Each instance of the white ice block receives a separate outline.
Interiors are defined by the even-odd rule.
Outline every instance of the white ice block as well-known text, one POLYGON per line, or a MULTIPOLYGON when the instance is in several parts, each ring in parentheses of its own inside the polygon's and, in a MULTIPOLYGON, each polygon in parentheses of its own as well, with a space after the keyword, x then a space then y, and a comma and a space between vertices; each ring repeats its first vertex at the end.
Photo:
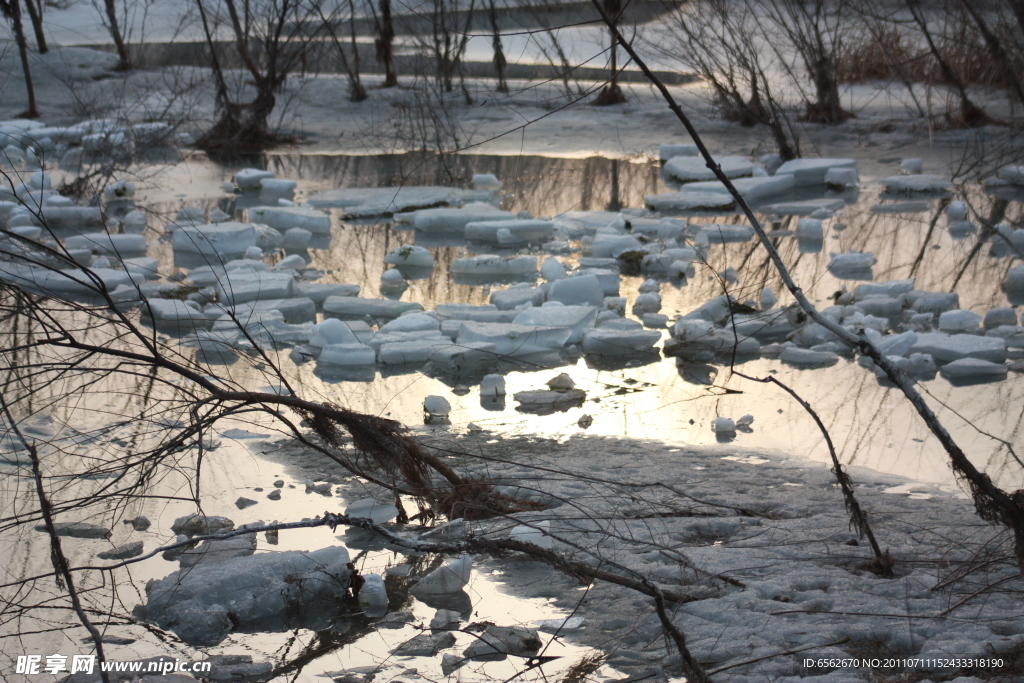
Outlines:
POLYGON ((820 185, 826 182, 825 177, 830 169, 849 168, 856 169, 856 160, 852 159, 832 158, 820 158, 818 159, 793 159, 782 164, 776 171, 775 176, 788 174, 793 176, 794 186, 820 185))

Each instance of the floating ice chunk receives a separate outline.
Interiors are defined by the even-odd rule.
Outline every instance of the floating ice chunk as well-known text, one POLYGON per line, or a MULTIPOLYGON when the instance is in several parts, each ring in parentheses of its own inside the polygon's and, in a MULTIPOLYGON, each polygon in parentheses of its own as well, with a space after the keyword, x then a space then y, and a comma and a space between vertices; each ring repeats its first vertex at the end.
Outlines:
POLYGON ((494 174, 473 174, 471 181, 474 190, 497 191, 502 188, 502 183, 494 174))
POLYGON ((567 273, 564 267, 560 261, 552 256, 550 256, 544 259, 541 268, 541 275, 546 281, 551 282, 567 277, 567 273))
POLYGON ((824 211, 833 214, 843 208, 846 203, 840 198, 820 198, 818 199, 800 200, 773 204, 759 207, 758 211, 763 214, 782 216, 808 216, 818 211, 824 211))
POLYGON ((823 231, 821 221, 813 218, 803 218, 798 221, 796 236, 801 239, 818 240, 823 240, 823 231))
POLYGON ((859 300, 875 296, 881 296, 893 298, 912 291, 914 286, 914 279, 908 279, 904 280, 895 280, 891 281, 866 283, 858 285, 854 291, 854 299, 859 300))
POLYGON ((516 219, 516 215, 499 209, 493 205, 482 202, 475 202, 459 208, 436 208, 417 211, 413 222, 416 229, 423 232, 462 232, 470 239, 470 235, 467 229, 468 224, 480 222, 491 223, 501 221, 510 221, 516 219))
POLYGON ((711 424, 711 430, 716 433, 721 434, 731 434, 736 432, 736 424, 732 419, 724 417, 716 417, 711 424))
POLYGON ((547 633, 560 633, 560 632, 577 630, 586 624, 586 620, 582 617, 567 617, 563 618, 546 619, 533 622, 538 628, 538 629, 547 633))
MULTIPOLYGON (((677 156, 666 161, 662 169, 666 175, 682 183, 712 180, 716 178, 715 173, 709 168, 703 157, 693 157, 677 156)), ((733 156, 721 156, 714 159, 726 177, 731 179, 751 176, 755 167, 754 163, 743 157, 733 156)))
POLYGON ((423 247, 412 245, 402 245, 394 249, 385 256, 385 262, 389 264, 401 266, 431 268, 436 265, 429 251, 423 247))
POLYGON ((715 223, 701 225, 701 232, 707 239, 710 244, 721 244, 741 242, 749 242, 754 235, 754 230, 750 225, 736 224, 729 224, 715 223))
POLYGON ((299 228, 317 235, 329 235, 331 228, 330 216, 325 212, 309 207, 258 207, 249 209, 248 214, 250 220, 283 231, 287 231, 293 228, 299 228))
POLYGON ((772 291, 770 287, 766 286, 762 291, 760 297, 760 306, 762 311, 766 311, 772 309, 779 301, 772 291))
POLYGON ((329 318, 313 326, 309 342, 310 346, 322 347, 337 344, 357 344, 359 341, 348 325, 339 319, 329 318))
POLYGON ((172 630, 187 644, 209 646, 219 644, 231 631, 278 630, 305 627, 323 628, 324 611, 332 618, 337 605, 343 604, 350 583, 349 556, 344 547, 336 546, 314 551, 287 551, 253 555, 204 566, 203 570, 183 569, 147 586, 148 604, 136 608, 133 615, 172 630))
POLYGON ((1000 168, 997 173, 998 178, 1015 185, 1024 185, 1024 165, 1008 165, 1000 168))
POLYGON ((451 264, 450 273, 474 276, 504 277, 532 275, 536 273, 536 258, 531 256, 519 256, 504 258, 491 254, 457 259, 451 264))
POLYGON ((855 305, 856 309, 866 315, 875 316, 883 318, 895 318, 901 315, 903 310, 903 305, 900 299, 881 296, 876 297, 869 297, 858 301, 855 305))
POLYGON ((551 548, 553 544, 551 538, 548 534, 550 523, 547 519, 528 525, 519 525, 511 529, 509 533, 509 539, 533 544, 543 548, 551 548))
POLYGON ((830 169, 856 169, 856 161, 852 159, 830 158, 820 158, 818 159, 793 159, 782 164, 775 172, 776 177, 788 174, 793 176, 794 186, 801 186, 820 185, 826 182, 826 175, 830 169))
POLYGON ((137 254, 145 254, 148 245, 142 235, 132 234, 88 233, 70 237, 65 240, 65 245, 70 249, 88 249, 102 254, 123 256, 137 254))
POLYGON ((918 342, 918 335, 913 331, 908 331, 900 334, 884 336, 881 340, 873 342, 875 346, 883 355, 890 356, 898 356, 905 357, 913 346, 918 342))
POLYGON ((747 414, 738 419, 736 422, 737 427, 749 427, 754 421, 754 416, 747 414))
POLYGON ((381 275, 380 282, 382 291, 387 290, 403 290, 409 286, 407 281, 397 269, 387 269, 381 275))
POLYGON ((374 365, 376 361, 376 353, 372 347, 359 343, 349 344, 330 344, 323 347, 321 352, 317 359, 318 364, 341 366, 363 366, 374 365))
POLYGON ((1006 359, 1006 342, 1003 338, 963 334, 948 335, 938 332, 918 334, 918 340, 911 349, 912 352, 929 354, 939 362, 949 362, 964 358, 977 358, 994 363, 1004 363, 1006 359))
POLYGON ((323 308, 325 316, 343 319, 362 319, 366 316, 376 319, 393 319, 409 311, 423 311, 422 305, 414 302, 405 302, 386 299, 370 299, 352 296, 328 296, 324 302, 323 308))
POLYGON ((303 228, 292 227, 286 230, 284 238, 283 248, 289 251, 297 251, 305 249, 308 245, 313 236, 312 232, 303 228))
POLYGON ((306 268, 308 264, 305 258, 297 254, 293 254, 288 256, 287 256, 277 263, 274 269, 279 271, 292 270, 302 270, 306 268))
POLYGON ((494 398, 504 396, 506 392, 505 387, 505 380, 503 376, 499 374, 488 374, 482 378, 480 386, 480 393, 482 397, 494 398))
POLYGON ((222 223, 191 226, 187 225, 182 226, 174 232, 172 240, 173 249, 177 252, 198 254, 206 256, 219 256, 227 259, 241 257, 250 246, 257 246, 257 231, 254 225, 230 221, 222 223))
POLYGON ((952 333, 977 331, 982 320, 981 316, 971 311, 958 309, 941 312, 938 322, 938 329, 943 332, 952 333))
MULTIPOLYGON (((472 202, 485 202, 493 197, 490 191, 468 190, 446 187, 416 187, 406 186, 401 188, 389 187, 367 188, 346 188, 321 191, 310 198, 308 203, 317 208, 343 208, 345 216, 351 218, 382 216, 389 216, 399 213, 413 211, 432 211, 434 207, 456 206, 472 202)), ((468 220, 468 216, 452 228, 443 228, 443 230, 461 231, 468 220)), ((441 226, 451 225, 442 221, 441 226)), ((478 218, 475 220, 485 220, 489 218, 478 218)))
POLYGON ((556 307, 535 307, 524 310, 515 317, 513 322, 518 325, 546 327, 563 327, 571 329, 565 344, 574 344, 580 342, 584 332, 593 327, 596 321, 598 309, 594 306, 563 305, 556 307))
POLYGON ((431 416, 438 417, 445 417, 449 415, 451 410, 451 405, 444 397, 433 395, 425 397, 423 404, 424 412, 431 416))
POLYGON ((779 357, 783 362, 796 367, 807 368, 828 367, 836 364, 839 360, 838 356, 834 353, 826 351, 814 351, 793 346, 785 348, 782 352, 779 357))
POLYGON ((991 309, 985 313, 983 324, 984 330, 989 330, 1001 326, 1016 326, 1017 322, 1016 311, 1012 308, 1005 307, 991 309))
POLYGON ((399 513, 398 508, 391 504, 378 502, 371 498, 358 500, 352 503, 346 508, 345 513, 348 517, 361 518, 367 518, 376 524, 383 524, 397 517, 399 513))
POLYGON ((260 188, 259 197, 260 201, 273 204, 277 204, 280 199, 293 200, 297 182, 293 180, 289 180, 272 178, 263 178, 260 182, 260 188))
POLYGON ((605 294, 603 289, 596 275, 584 275, 554 281, 550 285, 548 292, 548 300, 559 301, 566 305, 579 305, 602 306, 605 294))
POLYGON ((359 591, 358 601, 366 616, 372 618, 382 616, 386 613, 388 605, 388 598, 382 577, 378 574, 362 575, 364 582, 359 591))
POLYGON ((402 315, 387 323, 379 328, 379 332, 383 334, 389 334, 397 332, 410 332, 424 330, 440 330, 440 321, 435 315, 421 312, 414 312, 402 315))
POLYGON ((938 372, 948 380, 987 379, 1004 379, 1007 375, 1007 366, 1002 363, 995 363, 977 358, 962 358, 942 366, 938 372))
POLYGON ((542 289, 522 284, 507 289, 493 291, 490 297, 490 302, 500 310, 512 310, 527 304, 534 306, 540 306, 544 301, 546 292, 542 289))
POLYGON ((265 170, 251 168, 247 168, 240 171, 236 174, 234 179, 236 184, 242 192, 257 192, 261 190, 261 182, 265 179, 272 179, 275 177, 273 173, 265 170))
POLYGON ((958 308, 959 304, 959 295, 954 292, 929 292, 916 290, 907 293, 901 297, 906 306, 920 313, 928 312, 938 314, 958 308))
POLYGON ((639 295, 635 301, 632 309, 633 315, 640 317, 647 313, 656 313, 661 310, 662 302, 660 295, 655 292, 647 292, 639 295))
POLYGON ((218 300, 226 304, 236 304, 259 300, 284 299, 295 297, 296 289, 294 277, 286 272, 263 272, 246 269, 228 270, 216 285, 218 300))
POLYGON ((696 157, 700 154, 696 144, 688 143, 690 144, 661 144, 659 147, 659 160, 666 161, 675 157, 696 157))
POLYGON ((563 412, 582 405, 586 397, 586 392, 578 389, 570 389, 566 390, 534 390, 518 392, 513 395, 513 399, 520 404, 517 409, 522 412, 543 415, 551 414, 555 412, 563 412))
POLYGON ((730 195, 721 193, 688 189, 684 189, 677 192, 645 196, 645 205, 653 211, 666 212, 697 211, 715 211, 730 210, 735 207, 735 201, 730 195))
POLYGON ((899 175, 882 178, 879 182, 889 193, 905 193, 905 194, 942 192, 951 189, 952 182, 936 175, 921 174, 923 175, 899 175))
POLYGON ((410 591, 415 596, 427 596, 448 595, 460 592, 468 583, 471 575, 472 565, 472 560, 469 555, 465 554, 429 573, 417 582, 410 591))
POLYGON ((903 174, 910 175, 919 174, 923 173, 923 161, 918 158, 910 158, 902 160, 900 169, 903 174))
POLYGON ((513 324, 468 322, 463 323, 459 331, 457 340, 458 344, 463 345, 475 342, 485 343, 493 345, 497 354, 504 356, 520 356, 559 350, 566 344, 571 332, 569 328, 559 327, 544 327, 513 324))
POLYGON ((861 252, 836 253, 832 252, 830 261, 827 267, 832 274, 841 279, 871 279, 871 269, 878 261, 871 252, 861 252))
POLYGON ((338 297, 353 296, 358 295, 361 286, 352 284, 298 282, 297 287, 298 295, 310 298, 318 305, 322 305, 328 297, 334 296, 338 297))
POLYGON ((135 194, 135 185, 129 181, 119 180, 106 187, 103 192, 104 200, 110 202, 131 199, 135 194))
POLYGON ((206 535, 234 529, 234 522, 226 517, 218 516, 208 516, 197 513, 177 518, 171 527, 171 531, 176 534, 183 534, 189 537, 197 535, 206 535))
POLYGON ((730 298, 726 295, 722 295, 703 304, 685 315, 684 317, 688 319, 701 319, 708 320, 714 323, 722 323, 731 316, 731 303, 730 298))
POLYGON ((596 328, 585 331, 580 348, 584 354, 589 354, 605 356, 639 355, 651 353, 653 345, 661 339, 661 332, 656 330, 623 330, 604 328, 596 328))
POLYGON ((842 191, 851 188, 855 188, 859 186, 859 177, 856 168, 830 168, 826 173, 824 179, 825 184, 831 189, 838 191, 842 191))
POLYGON ((541 243, 552 239, 554 228, 554 223, 550 221, 529 219, 504 219, 500 220, 476 221, 465 224, 464 232, 466 239, 487 244, 512 247, 511 246, 541 243))

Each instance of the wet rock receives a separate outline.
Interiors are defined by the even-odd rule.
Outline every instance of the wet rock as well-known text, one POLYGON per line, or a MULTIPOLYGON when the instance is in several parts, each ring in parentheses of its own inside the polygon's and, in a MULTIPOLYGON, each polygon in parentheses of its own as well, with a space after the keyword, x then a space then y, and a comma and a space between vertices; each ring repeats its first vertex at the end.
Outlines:
POLYGON ((443 675, 449 676, 456 670, 462 666, 468 661, 466 658, 446 653, 442 656, 441 667, 443 675))
POLYGON ((142 554, 144 545, 143 541, 137 541, 116 547, 111 550, 98 553, 97 555, 100 559, 113 560, 126 559, 138 556, 142 554))
MULTIPOLYGON (((61 536, 91 539, 105 539, 111 537, 111 531, 104 527, 97 525, 80 522, 62 522, 58 523, 54 523, 54 530, 57 536, 61 536)), ((36 531, 46 532, 47 530, 45 523, 35 526, 36 531)))
POLYGON ((330 496, 332 492, 332 488, 333 484, 329 482, 322 482, 320 483, 307 483, 305 489, 306 494, 315 493, 326 496, 330 496))
POLYGON ((314 551, 288 551, 255 555, 210 564, 201 571, 183 569, 147 586, 148 603, 133 610, 134 616, 171 630, 188 644, 210 646, 218 644, 232 631, 281 631, 293 628, 325 628, 335 619, 349 586, 348 552, 341 545, 314 551))
POLYGON ((151 522, 144 516, 141 515, 134 518, 124 520, 123 524, 131 525, 135 531, 146 531, 151 526, 151 522))
POLYGON ((463 652, 463 656, 468 659, 504 659, 508 654, 519 655, 530 655, 541 647, 541 641, 537 634, 537 630, 520 627, 505 627, 489 626, 481 635, 479 639, 474 642, 463 652))
POLYGON ((589 428, 593 423, 593 418, 588 414, 580 417, 577 423, 580 428, 585 429, 589 428))
POLYGON ((387 614, 379 621, 374 625, 378 628, 390 628, 392 629, 403 628, 406 624, 414 622, 415 618, 411 611, 400 611, 387 614))
POLYGON ((393 654, 397 656, 435 656, 440 650, 452 647, 455 643, 455 638, 453 634, 446 632, 435 634, 422 634, 411 639, 394 650, 393 654))
POLYGON ((236 507, 241 510, 256 505, 257 501, 243 497, 239 497, 235 502, 236 507))
POLYGON ((234 528, 234 522, 226 517, 218 516, 208 516, 197 513, 177 518, 172 525, 171 531, 176 534, 183 534, 187 536, 204 535, 230 530, 234 528))
POLYGON ((461 620, 461 615, 456 611, 441 608, 437 610, 434 615, 429 624, 430 629, 439 630, 451 628, 455 628, 461 620))
POLYGON ((270 492, 267 496, 268 500, 277 501, 281 500, 282 494, 280 489, 275 489, 274 491, 270 492))

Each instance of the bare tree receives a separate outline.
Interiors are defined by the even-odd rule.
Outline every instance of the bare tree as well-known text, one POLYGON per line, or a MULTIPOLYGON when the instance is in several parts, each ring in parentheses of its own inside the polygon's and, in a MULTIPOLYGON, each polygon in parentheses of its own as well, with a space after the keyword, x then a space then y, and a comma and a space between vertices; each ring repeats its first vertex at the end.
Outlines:
POLYGON ((377 25, 377 35, 375 42, 377 60, 384 66, 385 76, 383 87, 387 88, 397 86, 398 82, 393 60, 393 45, 395 37, 394 24, 392 14, 391 0, 379 0, 380 15, 379 20, 375 12, 375 21, 377 25))
POLYGON ((48 47, 43 30, 42 15, 42 5, 36 5, 36 0, 24 0, 26 9, 30 17, 36 39, 38 50, 40 54, 44 54, 48 52, 48 47))
POLYGON ((20 3, 16 0, 0 0, 0 14, 10 22, 18 49, 25 80, 28 102, 28 109, 19 116, 26 118, 36 118, 40 115, 37 107, 33 82, 29 61, 28 48, 21 16, 20 3))

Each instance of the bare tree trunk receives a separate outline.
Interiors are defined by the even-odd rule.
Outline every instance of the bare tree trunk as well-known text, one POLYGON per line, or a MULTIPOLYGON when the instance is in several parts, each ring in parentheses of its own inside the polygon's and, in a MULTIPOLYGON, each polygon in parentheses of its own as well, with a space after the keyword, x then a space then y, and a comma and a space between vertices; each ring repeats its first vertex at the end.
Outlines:
POLYGON ((30 67, 27 43, 21 18, 20 5, 18 0, 0 0, 0 12, 11 22, 22 65, 28 100, 28 109, 19 114, 19 118, 39 118, 39 113, 37 107, 30 67))
POLYGON ((35 0, 24 0, 26 8, 29 14, 37 42, 37 46, 39 54, 44 54, 48 52, 48 48, 43 31, 41 8, 35 5, 35 0))
POLYGON ((1011 60, 1000 40, 991 29, 979 11, 974 6, 970 0, 960 0, 961 4, 973 20, 986 44, 988 51, 1002 72, 1005 79, 1016 94, 1019 100, 1024 104, 1024 86, 1022 86, 1020 75, 1016 71, 1011 60))
POLYGON ((617 60, 617 25, 623 8, 619 0, 604 0, 604 13, 611 18, 613 23, 613 28, 610 32, 611 41, 610 48, 610 69, 611 73, 609 82, 602 90, 593 102, 594 105, 603 106, 623 103, 627 101, 617 82, 618 73, 617 60))
POLYGON ((104 6, 106 11, 108 23, 108 29, 115 44, 119 58, 119 63, 116 70, 125 71, 132 69, 131 62, 116 15, 115 0, 104 0, 104 6))
POLYGON ((377 59, 384 67, 386 76, 382 87, 394 87, 398 85, 397 76, 393 63, 393 43, 395 35, 391 9, 391 0, 379 0, 381 19, 379 30, 379 35, 375 42, 377 59))
POLYGON ((496 6, 494 0, 489 0, 489 12, 492 29, 492 44, 494 52, 493 60, 498 80, 496 92, 508 93, 509 89, 505 77, 505 70, 507 63, 503 50, 498 24, 496 6))
POLYGON ((957 76, 948 62, 942 55, 935 42, 925 19, 921 14, 914 0, 906 0, 907 7, 911 11, 914 21, 925 38, 930 51, 938 65, 944 82, 956 90, 960 101, 960 110, 954 122, 959 125, 970 127, 977 127, 987 124, 990 120, 987 114, 970 99, 964 84, 957 76))

